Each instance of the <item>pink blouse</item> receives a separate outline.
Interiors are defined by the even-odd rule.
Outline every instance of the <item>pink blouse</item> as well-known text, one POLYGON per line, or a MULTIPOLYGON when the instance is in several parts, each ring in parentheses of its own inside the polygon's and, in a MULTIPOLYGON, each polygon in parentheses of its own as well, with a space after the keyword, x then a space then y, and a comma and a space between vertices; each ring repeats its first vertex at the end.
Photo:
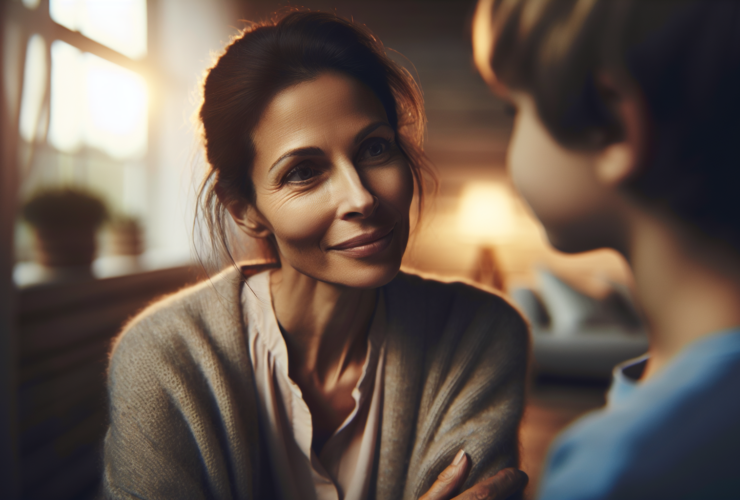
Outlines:
POLYGON ((303 499, 330 500, 365 500, 368 495, 381 416, 386 318, 383 294, 378 294, 378 301, 368 334, 368 349, 362 373, 352 393, 355 403, 353 411, 325 444, 318 457, 312 448, 313 427, 311 414, 299 388, 289 377, 287 347, 279 328, 272 304, 269 282, 270 270, 249 278, 242 290, 242 302, 248 328, 248 344, 258 396, 261 432, 265 433, 271 468, 276 482, 276 488, 282 500, 303 499))

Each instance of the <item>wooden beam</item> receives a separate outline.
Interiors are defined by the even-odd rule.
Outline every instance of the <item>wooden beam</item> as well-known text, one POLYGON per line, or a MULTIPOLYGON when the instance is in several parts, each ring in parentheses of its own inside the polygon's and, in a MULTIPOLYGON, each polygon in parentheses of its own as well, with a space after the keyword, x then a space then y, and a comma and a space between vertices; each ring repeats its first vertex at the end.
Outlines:
POLYGON ((77 32, 60 25, 53 21, 49 14, 48 0, 44 0, 36 9, 30 10, 24 7, 21 2, 3 2, 6 10, 6 18, 20 25, 26 26, 44 37, 47 41, 60 40, 76 47, 85 52, 91 53, 123 67, 139 73, 143 76, 148 77, 150 73, 150 66, 147 61, 147 57, 140 59, 133 59, 77 32))

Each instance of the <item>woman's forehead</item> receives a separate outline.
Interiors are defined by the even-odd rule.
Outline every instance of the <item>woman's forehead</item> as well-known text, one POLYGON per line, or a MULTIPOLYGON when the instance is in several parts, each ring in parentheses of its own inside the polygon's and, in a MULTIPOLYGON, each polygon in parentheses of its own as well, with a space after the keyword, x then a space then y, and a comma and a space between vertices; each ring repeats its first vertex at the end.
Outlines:
POLYGON ((387 121, 386 113, 381 103, 369 88, 351 77, 334 73, 326 73, 313 80, 302 82, 286 89, 276 95, 268 105, 253 133, 253 138, 257 153, 256 161, 270 158, 260 158, 261 154, 268 155, 281 154, 280 150, 288 148, 312 146, 321 146, 313 143, 340 140, 345 136, 349 137, 370 123, 380 121, 387 121))

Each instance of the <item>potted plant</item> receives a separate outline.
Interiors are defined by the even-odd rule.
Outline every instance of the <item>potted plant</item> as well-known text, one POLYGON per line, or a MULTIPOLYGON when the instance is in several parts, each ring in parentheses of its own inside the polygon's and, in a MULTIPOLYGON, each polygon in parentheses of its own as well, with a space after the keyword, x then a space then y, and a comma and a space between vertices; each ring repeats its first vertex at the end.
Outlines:
POLYGON ((125 215, 119 215, 112 217, 108 225, 109 254, 113 255, 124 256, 138 256, 142 254, 144 250, 143 239, 143 231, 141 223, 137 217, 125 215))
POLYGON ((108 211, 104 202, 97 196, 85 190, 68 188, 52 188, 41 190, 32 195, 22 207, 22 218, 33 228, 37 261, 44 267, 51 270, 70 271, 91 275, 90 269, 96 253, 96 234, 101 224, 108 219, 108 211))

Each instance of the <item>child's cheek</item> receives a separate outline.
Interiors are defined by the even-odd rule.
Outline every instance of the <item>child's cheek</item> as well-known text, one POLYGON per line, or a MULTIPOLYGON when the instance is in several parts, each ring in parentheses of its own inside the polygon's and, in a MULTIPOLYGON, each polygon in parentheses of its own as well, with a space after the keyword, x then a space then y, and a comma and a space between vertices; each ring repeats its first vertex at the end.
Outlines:
POLYGON ((520 109, 513 133, 508 156, 508 163, 514 184, 548 231, 555 230, 559 227, 575 224, 598 208, 601 187, 596 180, 592 154, 567 149, 555 141, 538 118, 533 108, 525 106, 520 109))

